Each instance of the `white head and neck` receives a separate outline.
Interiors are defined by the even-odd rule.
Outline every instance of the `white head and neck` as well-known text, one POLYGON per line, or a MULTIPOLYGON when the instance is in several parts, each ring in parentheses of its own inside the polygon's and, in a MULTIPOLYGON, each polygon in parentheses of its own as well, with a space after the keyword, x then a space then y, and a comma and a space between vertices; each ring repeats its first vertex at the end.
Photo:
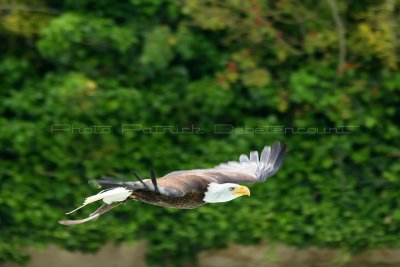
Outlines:
POLYGON ((211 183, 208 187, 204 197, 203 200, 208 203, 213 203, 226 202, 234 199, 241 196, 245 195, 250 196, 250 191, 247 187, 232 183, 216 184, 218 183, 211 183))

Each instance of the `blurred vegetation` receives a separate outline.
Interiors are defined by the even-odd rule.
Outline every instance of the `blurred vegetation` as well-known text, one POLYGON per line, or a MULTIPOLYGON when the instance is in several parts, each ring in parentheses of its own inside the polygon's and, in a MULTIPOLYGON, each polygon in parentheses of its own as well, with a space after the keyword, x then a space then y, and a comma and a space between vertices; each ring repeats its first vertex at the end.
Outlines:
MULTIPOLYGON (((95 251, 105 243, 145 239, 149 243, 149 262, 176 265, 193 259, 200 250, 223 247, 229 242, 252 244, 264 239, 299 246, 334 247, 350 253, 370 248, 400 247, 400 213, 399 204, 400 176, 399 119, 400 113, 399 30, 400 6, 397 1, 336 1, 186 0, 178 1, 156 0, 109 1, 105 0, 53 1, 1 0, 0 5, 0 114, 0 185, 0 261, 24 262, 26 257, 21 248, 40 247, 54 243, 71 250, 95 251), (130 179, 129 169, 134 168, 144 175, 152 165, 160 176, 172 170, 205 167, 236 158, 251 149, 260 149, 274 140, 281 140, 288 144, 290 151, 280 172, 268 182, 251 187, 253 197, 188 211, 161 208, 134 202, 114 210, 97 221, 74 227, 65 227, 57 224, 67 210, 79 205, 85 196, 96 192, 86 181, 106 174, 130 179), (287 127, 338 127, 342 125, 359 126, 347 134, 213 134, 214 124, 230 124, 236 127, 256 127, 266 125, 283 125, 287 127), (202 128, 204 134, 145 134, 139 131, 121 132, 121 124, 164 125, 202 128), (110 134, 79 134, 80 131, 51 133, 52 124, 68 124, 80 130, 95 125, 112 127, 110 134)), ((82 217, 94 211, 91 207, 75 216, 82 217)))

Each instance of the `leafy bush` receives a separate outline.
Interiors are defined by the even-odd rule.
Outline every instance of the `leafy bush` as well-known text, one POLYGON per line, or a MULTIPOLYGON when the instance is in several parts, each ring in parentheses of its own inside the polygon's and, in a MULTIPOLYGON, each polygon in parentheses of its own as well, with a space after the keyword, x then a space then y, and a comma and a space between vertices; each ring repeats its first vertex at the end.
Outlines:
MULTIPOLYGON (((37 1, 29 6, 22 1, 3 18, 1 33, 8 41, 1 44, 2 52, 0 64, 1 86, 0 176, 1 180, 0 217, 0 260, 22 262, 27 258, 20 248, 43 246, 54 243, 71 250, 95 251, 105 243, 146 239, 149 244, 149 260, 173 265, 192 260, 200 250, 223 247, 229 242, 252 244, 264 239, 299 246, 332 247, 354 252, 370 248, 399 247, 400 214, 398 195, 400 187, 399 98, 400 78, 397 65, 399 42, 396 38, 399 6, 389 1, 381 4, 368 1, 341 3, 336 8, 326 4, 333 1, 278 2, 250 1, 135 1, 67 1, 37 1), (106 174, 130 179, 129 170, 134 168, 144 175, 152 165, 160 176, 172 170, 215 166, 219 162, 237 159, 239 155, 261 147, 278 139, 288 144, 289 153, 280 172, 268 182, 251 187, 252 197, 217 205, 210 205, 194 210, 167 209, 134 202, 114 210, 97 221, 72 228, 56 224, 66 211, 80 204, 84 197, 96 192, 86 181, 106 174), (338 14, 346 30, 345 48, 339 46, 341 38, 331 12, 338 14), (36 22, 29 31, 19 27, 33 15, 36 22), (178 127, 174 130, 159 127, 159 132, 149 134, 146 129, 157 125, 178 127), (177 134, 183 128, 193 128, 193 133, 177 134), (337 132, 323 133, 335 127, 337 132), (289 128, 285 135, 280 126, 289 128), (349 133, 339 133, 343 126, 349 133), (263 127, 263 132, 252 132, 263 127)), ((89 208, 74 216, 83 217, 91 212, 89 208)))

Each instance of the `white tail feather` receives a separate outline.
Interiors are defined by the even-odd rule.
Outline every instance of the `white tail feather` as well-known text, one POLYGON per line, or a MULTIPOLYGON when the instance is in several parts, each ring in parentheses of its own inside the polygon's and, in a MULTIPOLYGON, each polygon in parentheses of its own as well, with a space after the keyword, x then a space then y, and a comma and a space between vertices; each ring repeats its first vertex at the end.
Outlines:
POLYGON ((122 187, 118 187, 113 189, 105 191, 101 191, 101 192, 95 195, 86 198, 82 206, 79 207, 65 214, 70 214, 78 210, 91 203, 95 202, 99 200, 103 200, 105 203, 110 204, 114 202, 120 202, 125 200, 131 195, 132 191, 122 187))

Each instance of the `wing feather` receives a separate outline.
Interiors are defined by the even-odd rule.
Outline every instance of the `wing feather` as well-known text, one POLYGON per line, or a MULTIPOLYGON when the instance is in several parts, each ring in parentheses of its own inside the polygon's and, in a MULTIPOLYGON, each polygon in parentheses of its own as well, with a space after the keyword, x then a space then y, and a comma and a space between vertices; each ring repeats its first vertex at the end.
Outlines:
POLYGON ((265 146, 261 154, 261 158, 260 161, 263 162, 267 162, 267 160, 268 160, 271 149, 271 147, 267 146, 265 146))
POLYGON ((283 144, 283 146, 280 152, 279 153, 277 158, 274 164, 274 167, 272 175, 274 175, 279 169, 282 164, 285 157, 286 151, 287 153, 287 148, 285 144, 283 144))
POLYGON ((243 155, 240 155, 239 161, 242 162, 249 162, 249 159, 247 155, 241 154, 243 155))
POLYGON ((258 151, 253 151, 251 152, 250 153, 250 161, 253 162, 258 163, 259 161, 258 151))
POLYGON ((274 142, 268 159, 267 162, 268 163, 271 165, 273 165, 275 163, 276 159, 277 158, 280 151, 281 144, 278 142, 274 142))

